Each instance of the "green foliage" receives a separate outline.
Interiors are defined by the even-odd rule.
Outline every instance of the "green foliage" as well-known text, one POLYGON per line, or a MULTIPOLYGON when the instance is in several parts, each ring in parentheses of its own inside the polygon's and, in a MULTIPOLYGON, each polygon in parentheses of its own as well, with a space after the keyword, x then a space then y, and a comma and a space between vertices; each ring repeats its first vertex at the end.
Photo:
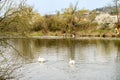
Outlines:
POLYGON ((32 23, 31 31, 39 31, 43 29, 43 23, 44 21, 43 16, 42 18, 39 14, 35 13, 37 14, 34 14, 34 16, 32 16, 32 21, 31 25, 32 23))
POLYGON ((60 30, 60 24, 59 20, 57 16, 47 16, 49 17, 44 17, 44 18, 46 22, 46 24, 48 28, 48 30, 52 31, 56 31, 60 30))
MULTIPOLYGON (((73 32, 82 31, 80 30, 96 29, 95 26, 97 26, 97 23, 94 23, 94 20, 96 16, 96 11, 92 11, 91 14, 89 10, 76 10, 76 4, 75 6, 71 5, 67 8, 64 9, 62 14, 61 15, 58 11, 56 15, 48 15, 42 16, 33 10, 33 8, 29 6, 23 5, 18 6, 20 7, 14 8, 13 7, 13 11, 12 9, 11 15, 8 16, 4 18, 4 19, 0 25, 0 31, 7 32, 18 32, 23 34, 31 32, 40 32, 43 34, 37 34, 40 35, 47 34, 49 32, 53 32, 53 33, 57 32, 66 33, 72 34, 73 32)), ((36 33, 32 35, 37 35, 36 33)))

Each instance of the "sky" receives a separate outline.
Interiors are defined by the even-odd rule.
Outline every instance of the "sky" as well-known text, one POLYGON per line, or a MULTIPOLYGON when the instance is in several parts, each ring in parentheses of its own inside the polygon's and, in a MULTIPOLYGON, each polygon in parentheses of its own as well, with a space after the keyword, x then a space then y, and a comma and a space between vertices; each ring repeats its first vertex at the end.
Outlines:
POLYGON ((36 9, 34 10, 40 13, 42 15, 49 14, 53 14, 57 11, 62 11, 62 9, 67 8, 68 8, 70 4, 75 5, 77 1, 78 3, 78 4, 77 8, 80 9, 87 9, 92 10, 96 8, 100 8, 101 7, 106 6, 112 3, 112 0, 28 0, 27 3, 29 5, 34 7, 32 8, 36 9))

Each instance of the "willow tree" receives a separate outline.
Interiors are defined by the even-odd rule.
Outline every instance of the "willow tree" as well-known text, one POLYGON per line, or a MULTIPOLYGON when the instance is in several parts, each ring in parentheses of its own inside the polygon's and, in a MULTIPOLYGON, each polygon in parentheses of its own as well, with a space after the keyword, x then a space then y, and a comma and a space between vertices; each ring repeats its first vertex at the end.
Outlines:
POLYGON ((21 32, 23 34, 27 32, 29 32, 30 28, 31 28, 33 23, 32 22, 33 18, 32 20, 33 16, 34 14, 35 16, 35 14, 32 7, 28 6, 22 6, 17 9, 18 13, 16 13, 9 17, 10 18, 14 19, 11 21, 13 22, 9 21, 12 22, 8 25, 7 29, 8 27, 7 31, 10 30, 11 32, 11 30, 15 32, 21 32))
POLYGON ((0 31, 2 32, 3 31, 4 33, 4 29, 6 29, 9 24, 14 21, 14 18, 9 18, 12 16, 16 14, 17 13, 19 13, 18 9, 22 6, 24 5, 26 0, 16 0, 18 1, 14 0, 1 0, 0 3, 0 31))

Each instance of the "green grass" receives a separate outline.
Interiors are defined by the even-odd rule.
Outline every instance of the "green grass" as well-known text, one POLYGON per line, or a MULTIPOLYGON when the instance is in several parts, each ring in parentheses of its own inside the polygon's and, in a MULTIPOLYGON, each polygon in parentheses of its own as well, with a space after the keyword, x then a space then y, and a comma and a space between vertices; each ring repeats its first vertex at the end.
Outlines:
POLYGON ((94 32, 100 34, 104 34, 110 32, 112 30, 104 29, 106 30, 99 29, 97 30, 92 31, 93 34, 94 32))
POLYGON ((29 36, 43 36, 45 35, 41 32, 34 32, 29 34, 31 35, 29 36))

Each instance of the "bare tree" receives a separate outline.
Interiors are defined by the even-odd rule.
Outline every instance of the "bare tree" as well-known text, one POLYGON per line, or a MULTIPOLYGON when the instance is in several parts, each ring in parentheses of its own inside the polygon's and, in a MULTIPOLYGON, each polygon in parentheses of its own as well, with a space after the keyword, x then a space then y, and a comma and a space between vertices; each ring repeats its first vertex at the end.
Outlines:
MULTIPOLYGON (((2 32, 1 28, 4 28, 3 24, 6 23, 4 22, 10 23, 10 22, 5 21, 9 18, 7 17, 9 17, 14 14, 18 13, 18 10, 17 9, 23 6, 24 4, 25 6, 25 1, 27 0, 18 0, 20 1, 16 0, 0 0, 0 32, 1 30, 2 32)), ((16 64, 16 62, 13 62, 13 64, 8 63, 10 62, 6 63, 6 67, 2 67, 2 65, 1 65, 3 61, 1 59, 0 61, 0 80, 6 80, 6 77, 9 77, 9 73, 10 75, 15 68, 16 70, 16 67, 12 68, 14 67, 11 66, 16 64)), ((0 54, 0 58, 3 58, 3 60, 6 60, 6 56, 4 56, 4 52, 3 51, 2 52, 3 48, 1 48, 2 45, 3 47, 5 43, 6 44, 5 40, 4 39, 0 39, 0 54)), ((12 19, 11 20, 12 23, 12 20, 14 20, 14 18, 12 19)), ((13 46, 12 48, 16 50, 13 46)), ((6 50, 6 49, 3 50, 7 51, 6 50)))
POLYGON ((75 35, 75 33, 74 28, 76 24, 75 19, 75 17, 74 17, 76 14, 77 7, 78 5, 78 0, 74 6, 71 4, 69 7, 69 8, 64 9, 64 14, 65 20, 66 20, 68 24, 66 24, 66 29, 64 30, 69 32, 67 33, 70 33, 70 35, 75 35))
POLYGON ((115 4, 115 8, 117 17, 118 22, 117 20, 118 24, 119 22, 119 10, 118 6, 119 0, 113 0, 115 4))

